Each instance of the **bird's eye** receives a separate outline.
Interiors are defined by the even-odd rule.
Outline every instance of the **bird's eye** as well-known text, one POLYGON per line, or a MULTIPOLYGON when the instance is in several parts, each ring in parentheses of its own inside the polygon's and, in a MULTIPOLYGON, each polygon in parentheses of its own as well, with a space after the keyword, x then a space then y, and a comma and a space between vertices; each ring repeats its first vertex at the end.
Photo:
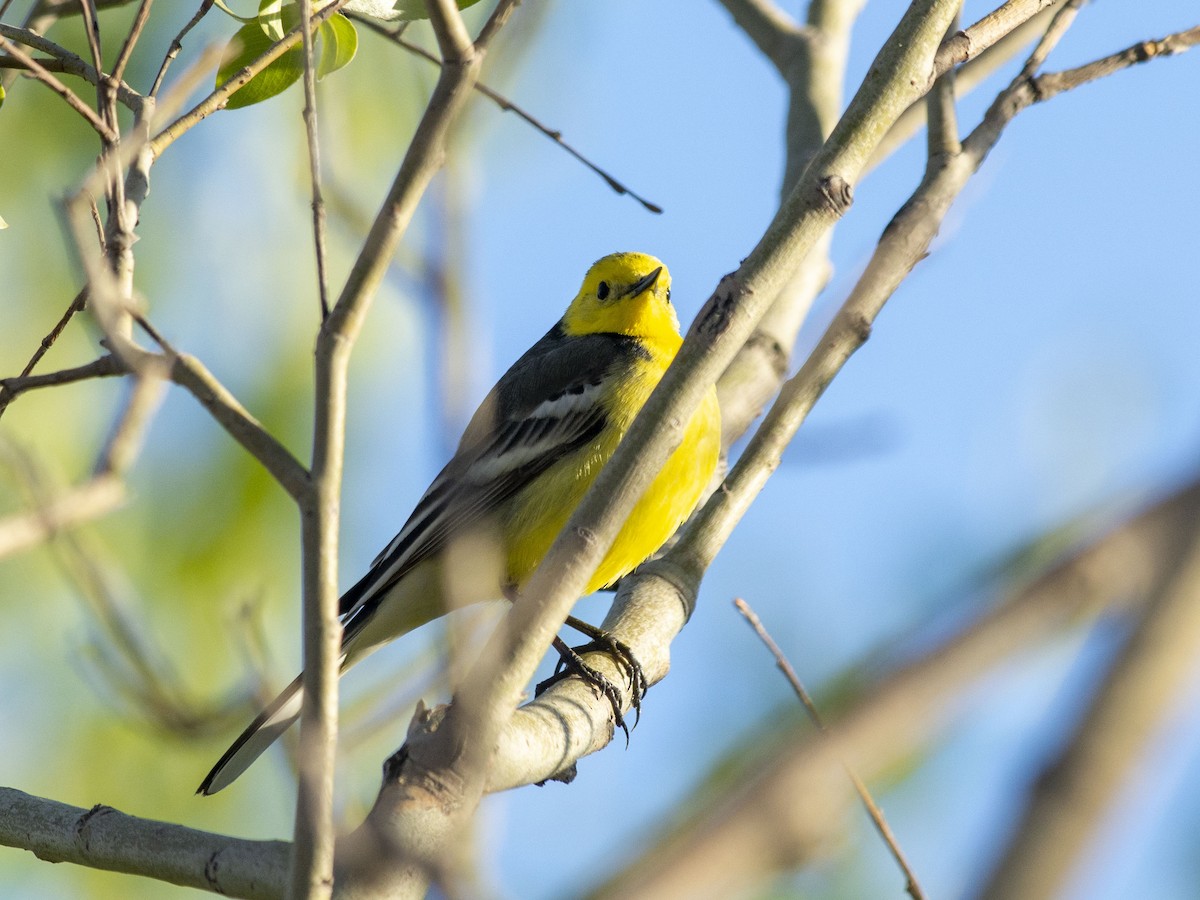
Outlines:
POLYGON ((609 284, 605 281, 601 281, 598 285, 597 290, 597 298, 602 301, 608 297, 610 290, 609 284))
POLYGON ((666 292, 666 300, 669 305, 671 302, 671 290, 669 287, 666 292))

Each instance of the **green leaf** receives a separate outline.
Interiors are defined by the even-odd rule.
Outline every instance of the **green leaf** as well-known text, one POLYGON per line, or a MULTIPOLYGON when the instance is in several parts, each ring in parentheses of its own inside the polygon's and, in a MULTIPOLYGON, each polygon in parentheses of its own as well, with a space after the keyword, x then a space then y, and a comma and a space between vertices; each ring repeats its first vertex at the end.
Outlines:
POLYGON ((233 18, 244 23, 253 22, 255 17, 244 17, 237 14, 222 0, 214 0, 215 5, 224 12, 233 18))
POLYGON ((339 12, 321 25, 317 33, 320 40, 319 51, 316 62, 316 75, 319 80, 348 64, 355 56, 358 44, 357 32, 353 24, 339 12))
MULTIPOLYGON (((228 109, 241 108, 261 102, 280 93, 299 80, 303 72, 303 50, 299 44, 274 61, 231 96, 227 104, 228 109)), ((260 56, 276 42, 267 35, 259 22, 255 21, 243 26, 234 34, 226 48, 226 55, 217 73, 216 84, 220 87, 241 69, 260 56)))
MULTIPOLYGON (((403 20, 429 19, 429 14, 424 0, 397 0, 394 6, 395 13, 403 20)), ((479 0, 456 0, 459 9, 466 9, 481 1, 479 0)))
POLYGON ((261 0, 257 21, 264 32, 272 41, 281 40, 287 32, 299 22, 299 14, 298 7, 295 3, 289 4, 286 14, 281 0, 261 0))
POLYGON ((352 12, 385 21, 393 21, 399 19, 400 15, 394 8, 395 0, 349 0, 343 8, 343 12, 352 12))

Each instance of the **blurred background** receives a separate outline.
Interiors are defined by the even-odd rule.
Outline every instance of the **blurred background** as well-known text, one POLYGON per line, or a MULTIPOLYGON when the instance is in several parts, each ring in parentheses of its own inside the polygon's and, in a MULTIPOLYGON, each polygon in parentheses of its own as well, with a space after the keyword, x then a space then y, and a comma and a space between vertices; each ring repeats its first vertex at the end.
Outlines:
MULTIPOLYGON (((730 602, 743 596, 758 612, 810 688, 836 708, 839 687, 917 653, 995 600, 1018 558, 1170 492, 1196 475, 1200 456, 1200 368, 1196 241, 1200 223, 1200 52, 1135 67, 1020 114, 954 208, 933 248, 880 316, 871 340, 830 387, 777 472, 706 577, 697 612, 674 646, 671 675, 650 692, 634 736, 582 761, 577 781, 486 798, 480 825, 480 874, 499 897, 575 896, 634 858, 731 753, 802 714, 771 660, 730 602)), ((484 78, 619 179, 666 210, 653 216, 517 119, 477 96, 375 303, 352 364, 340 579, 348 587, 400 526, 491 383, 558 318, 591 261, 613 250, 644 250, 667 262, 684 323, 755 244, 779 202, 785 91, 774 71, 717 3, 524 4, 495 43, 484 78)), ((252 712, 254 690, 273 692, 293 676, 299 660, 299 527, 290 500, 182 390, 170 390, 131 479, 132 503, 50 546, 0 562, 0 784, 86 808, 100 802, 133 814, 254 838, 290 838, 295 790, 286 751, 274 751, 218 797, 194 798, 194 787, 252 712), (118 651, 114 623, 125 622, 141 651, 118 651)), ((300 88, 258 106, 219 113, 179 140, 156 164, 138 232, 136 279, 153 324, 178 347, 194 354, 301 459, 309 458, 311 346, 318 322, 300 88)), ((949 722, 872 787, 930 897, 970 896, 1001 853, 1030 786, 1078 718, 1122 632, 1114 625, 1063 631, 1015 656, 956 696, 949 722)), ((18 81, 0 112, 0 376, 16 375, 82 283, 55 206, 95 162, 95 137, 42 85, 18 81)), ((1193 675, 1111 809, 1066 895, 1075 898, 1194 897, 1200 871, 1200 688, 1193 675)), ((361 29, 358 59, 319 85, 335 293, 420 115, 437 70, 361 29)), ((433 625, 376 655, 344 681, 338 792, 343 821, 355 825, 374 799, 381 760, 402 742, 413 699, 445 700, 436 669, 442 626, 433 625)), ((109 379, 21 396, 0 420, 0 515, 29 506, 31 483, 46 491, 85 478, 127 387, 109 379)), ((925 148, 921 134, 863 181, 833 243, 834 276, 801 335, 793 370, 846 295, 885 225, 920 179, 925 148)), ((816 863, 770 887, 769 897, 901 897, 904 884, 865 816, 856 812, 816 863)), ((1197 24, 1190 0, 1087 5, 1046 68, 1064 68, 1197 24)), ((0 896, 183 897, 184 889, 41 861, 10 849, 0 852, 0 896)), ((195 4, 159 5, 125 79, 144 88, 195 4)), ((853 91, 905 4, 873 0, 855 27, 847 83, 853 91)), ((98 331, 77 320, 41 364, 46 372, 94 359, 98 331)), ((964 133, 1020 65, 1013 61, 959 105, 964 133)), ((238 23, 214 11, 188 39, 176 75, 201 46, 230 36, 238 23)), ((56 25, 53 38, 87 55, 78 19, 56 25)), ((102 28, 124 34, 132 7, 103 14, 102 28)), ((599 622, 607 603, 590 599, 576 613, 599 622)), ((965 23, 992 8, 969 1, 965 23)), ((408 33, 428 45, 427 24, 408 33)))

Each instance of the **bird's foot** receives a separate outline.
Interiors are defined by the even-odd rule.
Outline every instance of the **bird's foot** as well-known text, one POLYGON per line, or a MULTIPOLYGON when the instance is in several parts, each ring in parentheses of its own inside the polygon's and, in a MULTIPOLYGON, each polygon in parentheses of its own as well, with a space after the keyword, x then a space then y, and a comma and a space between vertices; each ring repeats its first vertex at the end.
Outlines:
POLYGON ((536 694, 540 694, 550 686, 571 674, 578 674, 611 703, 615 723, 625 734, 627 747, 629 739, 629 728, 622 713, 623 697, 620 690, 602 673, 585 663, 581 657, 582 653, 599 651, 608 653, 622 670, 628 673, 631 696, 631 705, 635 711, 635 727, 640 717, 641 700, 648 687, 644 670, 628 646, 603 630, 571 618, 566 623, 592 638, 591 643, 571 649, 561 638, 555 638, 554 645, 560 656, 554 675, 537 685, 536 694))

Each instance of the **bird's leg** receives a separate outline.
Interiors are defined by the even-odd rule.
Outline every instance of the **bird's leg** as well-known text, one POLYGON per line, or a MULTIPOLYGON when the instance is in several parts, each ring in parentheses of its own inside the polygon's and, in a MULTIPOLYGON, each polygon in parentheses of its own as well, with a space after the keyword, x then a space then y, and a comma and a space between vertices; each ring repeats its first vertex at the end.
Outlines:
POLYGON ((578 653, 556 635, 552 644, 561 656, 554 675, 535 686, 535 695, 539 695, 552 685, 573 673, 579 675, 609 701, 613 712, 615 725, 624 731, 627 745, 629 740, 629 731, 622 713, 622 696, 620 690, 602 673, 586 664, 578 653))
POLYGON ((589 643, 573 649, 580 654, 595 651, 606 652, 619 666, 628 670, 630 687, 632 694, 631 702, 635 712, 635 725, 640 716, 641 699, 648 690, 649 684, 643 668, 629 646, 606 630, 590 624, 573 616, 568 616, 564 624, 592 639, 589 643))

